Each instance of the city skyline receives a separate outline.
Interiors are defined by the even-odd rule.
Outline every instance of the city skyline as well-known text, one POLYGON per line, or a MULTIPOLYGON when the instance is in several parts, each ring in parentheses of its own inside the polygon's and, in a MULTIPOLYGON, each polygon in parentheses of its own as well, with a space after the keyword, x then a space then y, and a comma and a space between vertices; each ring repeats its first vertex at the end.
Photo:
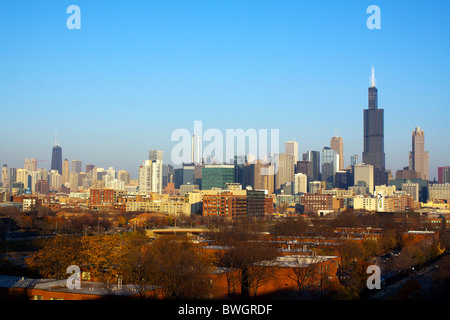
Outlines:
POLYGON ((448 34, 448 20, 443 16, 450 4, 445 3, 434 7, 414 1, 405 5, 378 1, 382 14, 381 30, 369 30, 366 26, 368 2, 337 4, 321 2, 299 3, 292 0, 279 5, 267 1, 258 4, 233 2, 208 4, 197 2, 181 2, 176 5, 153 2, 133 5, 108 4, 106 16, 102 3, 78 2, 83 16, 81 30, 67 30, 65 7, 43 1, 25 6, 14 3, 1 4, 0 33, 8 50, 0 54, 5 63, 0 72, 1 93, 6 119, 13 119, 20 109, 21 125, 34 131, 18 130, 16 121, 4 121, 4 132, 14 132, 14 139, 3 139, 0 144, 2 165, 22 167, 25 157, 46 160, 38 166, 50 169, 52 140, 55 130, 61 131, 62 159, 79 159, 85 164, 128 170, 136 178, 140 162, 152 149, 164 151, 165 163, 170 163, 170 133, 179 127, 191 130, 194 120, 202 120, 206 128, 217 128, 224 132, 226 128, 276 128, 280 130, 280 146, 291 139, 298 142, 299 154, 326 147, 337 129, 344 142, 344 162, 347 167, 354 153, 362 160, 363 144, 362 110, 366 107, 370 65, 376 66, 379 92, 379 106, 385 110, 385 141, 386 169, 394 172, 408 166, 411 146, 410 133, 415 127, 423 127, 427 136, 425 149, 429 151, 430 180, 437 179, 437 167, 448 165, 449 151, 444 149, 447 110, 446 95, 449 45, 442 41, 448 34), (35 16, 37 8, 43 15, 35 16))

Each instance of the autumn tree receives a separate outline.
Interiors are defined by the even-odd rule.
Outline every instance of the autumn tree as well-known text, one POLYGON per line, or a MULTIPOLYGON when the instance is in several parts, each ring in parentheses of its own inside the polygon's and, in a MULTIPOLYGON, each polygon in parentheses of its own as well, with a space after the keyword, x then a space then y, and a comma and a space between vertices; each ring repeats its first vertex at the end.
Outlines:
POLYGON ((249 297, 251 292, 256 297, 257 289, 269 281, 271 275, 267 268, 251 268, 257 263, 263 263, 274 259, 277 255, 274 249, 259 239, 258 234, 262 227, 249 221, 244 220, 223 226, 213 236, 217 244, 223 246, 223 250, 219 260, 219 266, 228 268, 241 270, 240 276, 241 294, 243 298, 249 297))
POLYGON ((67 268, 71 265, 79 265, 82 257, 82 243, 80 237, 70 236, 57 236, 50 239, 43 240, 40 244, 40 249, 32 254, 30 257, 26 258, 26 262, 29 267, 40 274, 44 278, 50 278, 63 279, 68 277, 67 268))
POLYGON ((165 236, 155 240, 151 244, 145 245, 143 243, 139 246, 127 244, 127 253, 123 260, 122 266, 128 282, 137 284, 140 288, 141 296, 145 296, 146 287, 155 286, 159 287, 164 299, 200 299, 209 297, 211 288, 208 276, 213 269, 215 261, 213 257, 193 243, 187 237, 171 236, 165 236))

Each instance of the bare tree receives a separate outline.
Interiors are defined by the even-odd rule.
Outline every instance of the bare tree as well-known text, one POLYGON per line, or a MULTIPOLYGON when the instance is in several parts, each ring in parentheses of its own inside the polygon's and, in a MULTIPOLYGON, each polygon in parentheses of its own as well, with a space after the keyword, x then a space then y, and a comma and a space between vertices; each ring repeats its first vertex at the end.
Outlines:
MULTIPOLYGON (((270 272, 265 268, 253 268, 254 263, 271 260, 277 255, 274 249, 267 244, 261 241, 258 236, 258 231, 261 230, 259 226, 247 221, 241 221, 238 223, 223 226, 215 233, 214 238, 219 245, 223 246, 223 250, 219 260, 219 266, 241 270, 240 276, 241 294, 242 298, 248 298, 251 294, 256 295, 258 289, 270 279, 270 272)), ((234 284, 235 279, 230 279, 229 285, 234 284)), ((232 289, 229 286, 229 291, 232 289)))

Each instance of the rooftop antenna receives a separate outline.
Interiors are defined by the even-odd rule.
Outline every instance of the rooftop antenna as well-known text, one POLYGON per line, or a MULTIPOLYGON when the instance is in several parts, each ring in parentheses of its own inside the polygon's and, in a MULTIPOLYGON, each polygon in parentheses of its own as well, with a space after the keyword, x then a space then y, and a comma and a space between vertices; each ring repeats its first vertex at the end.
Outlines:
POLYGON ((375 74, 374 67, 372 64, 371 79, 371 87, 375 87, 376 85, 375 74))

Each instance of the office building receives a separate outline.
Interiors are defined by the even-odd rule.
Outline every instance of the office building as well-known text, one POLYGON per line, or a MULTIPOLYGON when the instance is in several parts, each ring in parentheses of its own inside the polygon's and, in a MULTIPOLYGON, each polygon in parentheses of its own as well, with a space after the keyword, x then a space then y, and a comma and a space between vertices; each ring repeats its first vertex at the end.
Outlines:
POLYGON ((294 141, 295 140, 290 140, 285 143, 285 152, 286 154, 290 154, 294 156, 294 163, 297 163, 298 159, 298 142, 294 141))
POLYGON ((150 193, 151 191, 151 161, 149 160, 145 160, 141 165, 139 168, 138 177, 138 182, 139 192, 142 193, 150 193))
POLYGON ((306 174, 302 173, 296 173, 294 176, 293 191, 294 195, 297 195, 301 193, 307 193, 308 182, 308 178, 306 174))
POLYGON ((70 166, 69 160, 67 159, 66 158, 63 162, 62 173, 62 183, 64 184, 68 182, 69 182, 70 166))
POLYGON ((354 154, 356 155, 351 156, 350 161, 350 165, 353 166, 357 164, 358 162, 358 155, 354 154))
POLYGON ((297 161, 295 171, 295 173, 302 173, 306 175, 308 179, 308 181, 313 181, 313 174, 312 167, 312 163, 311 161, 303 160, 301 161, 297 161))
POLYGON ((16 171, 16 182, 22 182, 24 186, 24 190, 25 189, 29 188, 29 181, 28 177, 29 175, 28 170, 20 168, 19 167, 16 171))
POLYGON ((51 170, 57 170, 59 174, 62 174, 62 149, 59 145, 55 145, 52 150, 52 157, 51 166, 51 170))
POLYGON ((251 187, 254 190, 267 190, 268 194, 274 193, 274 166, 266 163, 261 162, 259 159, 251 163, 247 163, 244 167, 244 183, 243 188, 251 187))
POLYGON ((192 136, 191 145, 191 163, 197 164, 201 164, 202 162, 202 144, 201 137, 196 135, 194 135, 192 136))
POLYGON ((151 163, 151 192, 162 194, 163 177, 163 151, 159 150, 150 150, 149 153, 149 159, 151 163))
POLYGON ((214 188, 227 189, 227 183, 235 183, 235 169, 234 165, 228 164, 205 164, 202 168, 201 178, 201 182, 202 190, 210 190, 214 188))
POLYGON ((149 160, 154 161, 163 161, 163 151, 159 150, 150 150, 149 153, 149 160))
POLYGON ((363 187, 367 188, 368 193, 373 194, 375 185, 374 182, 374 168, 372 165, 368 164, 361 163, 354 166, 354 185, 358 187, 363 187))
POLYGON ((195 168, 195 164, 183 164, 182 170, 181 173, 182 173, 181 178, 181 184, 185 185, 190 184, 195 184, 194 179, 195 168))
POLYGON ((417 126, 412 133, 412 150, 409 154, 409 169, 416 171, 421 179, 425 180, 429 180, 429 156, 428 151, 424 151, 424 130, 417 126))
POLYGON ((449 201, 450 199, 450 183, 445 183, 447 184, 436 184, 430 185, 429 190, 430 198, 432 201, 437 200, 445 200, 449 201))
POLYGON ((125 184, 129 184, 130 180, 130 174, 125 170, 120 170, 118 171, 118 175, 117 179, 124 182, 125 184))
POLYGON ((69 175, 69 187, 71 192, 78 192, 78 187, 80 186, 79 179, 79 173, 73 172, 72 171, 69 175))
POLYGON ((419 186, 419 200, 417 201, 425 203, 428 201, 429 195, 429 182, 428 180, 418 179, 406 179, 398 178, 394 180, 389 180, 389 185, 391 186, 395 186, 398 191, 405 191, 401 189, 404 184, 418 184, 419 186))
POLYGON ((9 177, 7 164, 4 164, 2 168, 1 175, 1 176, 2 187, 9 187, 10 185, 10 181, 9 177))
POLYGON ((244 195, 236 195, 230 192, 222 192, 217 194, 207 194, 203 195, 203 216, 217 216, 222 217, 228 220, 232 220, 238 218, 242 218, 247 216, 247 197, 244 195))
POLYGON ((322 157, 321 155, 322 163, 322 175, 321 180, 326 182, 327 183, 327 187, 332 187, 332 186, 334 182, 334 176, 336 171, 337 173, 339 166, 339 156, 336 151, 328 147, 324 147, 322 150, 322 157))
POLYGON ((364 109, 364 138, 364 149, 362 162, 368 165, 372 165, 374 169, 374 185, 382 185, 387 183, 387 175, 385 171, 384 133, 384 110, 379 108, 378 107, 378 93, 375 82, 374 68, 372 66, 372 74, 370 87, 368 89, 368 109, 364 109))
POLYGON ((450 166, 445 166, 443 167, 438 167, 438 180, 439 184, 443 184, 450 183, 450 166))
POLYGON ((73 173, 81 173, 82 171, 82 164, 81 160, 72 160, 71 163, 72 161, 71 167, 72 165, 71 170, 70 172, 73 173))
POLYGON ((335 136, 331 138, 330 145, 330 149, 335 150, 337 153, 339 157, 339 167, 337 171, 343 171, 344 169, 344 157, 343 142, 342 137, 337 137, 335 136))
POLYGON ((44 180, 39 180, 36 182, 35 191, 37 193, 43 194, 45 195, 49 195, 49 185, 48 181, 44 180))
POLYGON ((410 195, 413 199, 414 201, 418 202, 419 200, 419 189, 420 191, 419 184, 417 183, 406 183, 402 184, 402 191, 405 191, 407 195, 410 195))
POLYGON ((320 176, 321 170, 320 172, 321 165, 320 156, 320 152, 318 151, 307 151, 307 153, 303 154, 303 160, 310 161, 312 164, 312 180, 314 181, 318 181, 320 180, 320 176))
POLYGON ((285 153, 278 155, 278 170, 275 176, 275 191, 280 190, 281 186, 290 182, 293 182, 295 171, 295 166, 296 162, 294 162, 294 155, 285 153))

